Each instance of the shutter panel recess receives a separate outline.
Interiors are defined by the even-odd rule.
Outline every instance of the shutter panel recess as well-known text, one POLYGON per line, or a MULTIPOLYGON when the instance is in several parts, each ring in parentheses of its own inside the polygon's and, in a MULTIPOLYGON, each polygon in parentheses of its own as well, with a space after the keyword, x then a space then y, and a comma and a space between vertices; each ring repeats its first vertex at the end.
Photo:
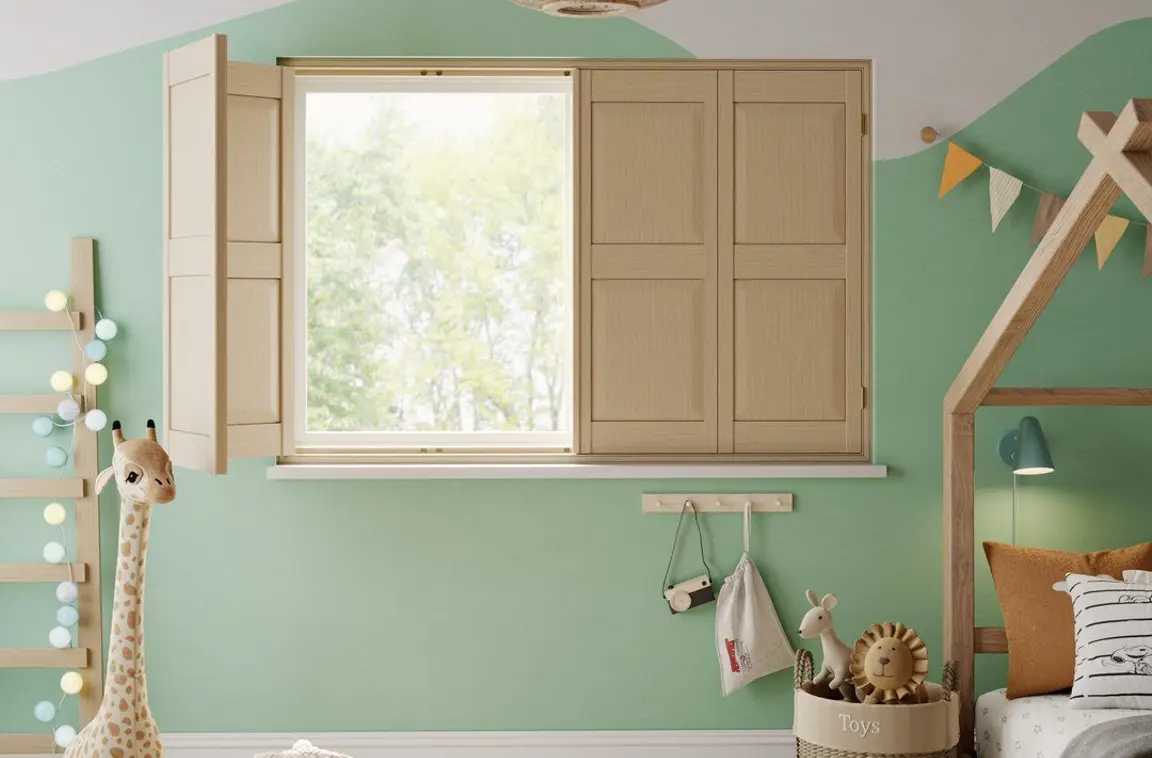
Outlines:
POLYGON ((227 61, 227 38, 217 35, 167 53, 164 76, 164 357, 164 438, 175 465, 216 474, 226 473, 228 458, 277 456, 281 451, 283 410, 286 406, 281 367, 290 365, 290 341, 281 335, 281 313, 290 294, 291 226, 288 222, 293 74, 291 69, 227 61))

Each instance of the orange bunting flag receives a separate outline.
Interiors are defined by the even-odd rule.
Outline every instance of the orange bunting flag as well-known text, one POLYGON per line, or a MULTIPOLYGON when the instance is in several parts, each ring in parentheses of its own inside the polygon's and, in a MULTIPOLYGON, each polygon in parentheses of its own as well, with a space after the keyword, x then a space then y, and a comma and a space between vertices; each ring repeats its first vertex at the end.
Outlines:
POLYGON ((1145 251, 1143 268, 1142 272, 1142 276, 1146 278, 1152 273, 1152 225, 1147 230, 1145 251))
POLYGON ((1102 269, 1111 254, 1130 223, 1128 219, 1109 215, 1101 224, 1094 235, 1097 249, 1098 269, 1102 269))
POLYGON ((943 169, 938 197, 942 198, 956 186, 974 172, 983 163, 980 159, 961 148, 954 143, 949 142, 943 169))
POLYGON ((1030 244, 1035 245, 1043 238, 1054 221, 1065 202, 1064 198, 1045 192, 1041 196, 1031 232, 1030 244))

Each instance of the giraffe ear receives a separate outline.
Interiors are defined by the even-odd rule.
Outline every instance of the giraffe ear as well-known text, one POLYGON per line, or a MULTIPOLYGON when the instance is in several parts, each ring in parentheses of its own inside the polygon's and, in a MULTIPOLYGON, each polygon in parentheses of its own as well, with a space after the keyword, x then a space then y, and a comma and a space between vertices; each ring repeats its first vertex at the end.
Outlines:
POLYGON ((108 467, 99 473, 96 479, 95 486, 96 493, 100 494, 107 484, 114 476, 114 467, 108 467))

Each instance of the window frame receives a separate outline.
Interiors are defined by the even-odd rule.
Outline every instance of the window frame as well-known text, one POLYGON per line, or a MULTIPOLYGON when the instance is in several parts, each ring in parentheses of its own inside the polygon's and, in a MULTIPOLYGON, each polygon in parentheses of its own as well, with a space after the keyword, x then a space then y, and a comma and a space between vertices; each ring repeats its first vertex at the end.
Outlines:
POLYGON ((579 138, 579 96, 572 68, 541 69, 491 68, 434 71, 381 67, 359 72, 333 71, 297 72, 294 104, 293 165, 292 222, 294 228, 292 258, 296 275, 293 282, 290 333, 293 361, 291 374, 292 396, 290 441, 295 455, 363 455, 389 457, 431 453, 472 457, 521 455, 550 456, 570 454, 578 448, 577 378, 578 238, 579 169, 576 160, 579 138), (564 337, 566 343, 564 372, 567 385, 563 415, 568 421, 568 431, 538 432, 358 432, 308 431, 307 426, 307 129, 307 95, 316 92, 443 92, 528 93, 551 92, 568 95, 568 196, 565 205, 567 235, 565 255, 571 273, 564 281, 569 306, 564 337))

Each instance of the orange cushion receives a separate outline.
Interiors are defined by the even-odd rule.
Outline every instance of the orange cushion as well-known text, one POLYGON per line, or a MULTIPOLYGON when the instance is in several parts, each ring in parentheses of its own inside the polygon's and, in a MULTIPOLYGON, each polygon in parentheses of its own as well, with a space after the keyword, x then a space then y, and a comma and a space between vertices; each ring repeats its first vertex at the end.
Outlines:
POLYGON ((983 546, 990 567, 1003 615, 1009 652, 1009 678, 1007 693, 1008 699, 1051 693, 1070 688, 1074 677, 1075 649, 1074 622, 1070 596, 1052 589, 1053 584, 1064 580, 1067 573, 1093 575, 1106 574, 1119 579, 1125 569, 1152 570, 1152 542, 1115 550, 1083 554, 1023 547, 984 541, 983 546))

